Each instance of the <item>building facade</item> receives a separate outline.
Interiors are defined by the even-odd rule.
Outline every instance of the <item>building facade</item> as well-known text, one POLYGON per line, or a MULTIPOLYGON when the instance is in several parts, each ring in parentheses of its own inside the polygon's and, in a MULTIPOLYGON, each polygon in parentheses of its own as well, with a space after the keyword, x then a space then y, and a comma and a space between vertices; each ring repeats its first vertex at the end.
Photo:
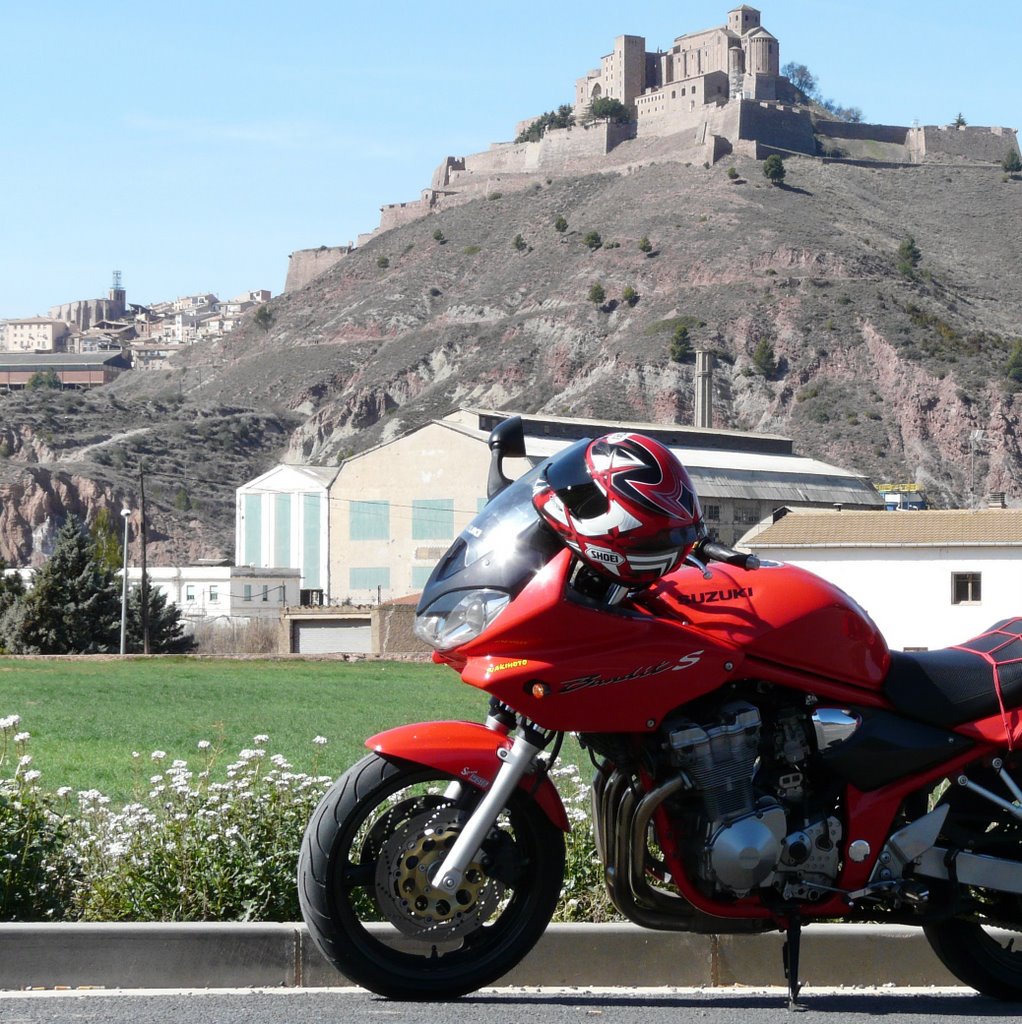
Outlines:
POLYGON ((284 568, 293 566, 299 568, 302 591, 308 591, 307 601, 294 600, 293 604, 322 602, 327 591, 329 572, 331 486, 338 474, 338 468, 280 465, 243 486, 236 491, 236 564, 264 568, 284 568))
POLYGON ((7 320, 0 329, 0 349, 8 352, 21 353, 54 353, 66 350, 70 331, 68 324, 61 320, 45 317, 32 317, 28 318, 7 320))

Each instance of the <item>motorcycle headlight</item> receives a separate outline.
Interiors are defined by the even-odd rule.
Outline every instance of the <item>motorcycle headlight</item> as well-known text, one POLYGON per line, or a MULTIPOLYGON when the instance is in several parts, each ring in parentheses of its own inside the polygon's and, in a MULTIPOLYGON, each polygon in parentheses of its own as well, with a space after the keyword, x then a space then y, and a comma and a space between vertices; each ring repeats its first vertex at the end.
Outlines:
POLYGON ((489 627, 497 616, 510 603, 510 594, 492 589, 481 589, 469 591, 458 591, 442 596, 416 618, 414 630, 417 637, 438 650, 449 650, 473 640, 489 627))

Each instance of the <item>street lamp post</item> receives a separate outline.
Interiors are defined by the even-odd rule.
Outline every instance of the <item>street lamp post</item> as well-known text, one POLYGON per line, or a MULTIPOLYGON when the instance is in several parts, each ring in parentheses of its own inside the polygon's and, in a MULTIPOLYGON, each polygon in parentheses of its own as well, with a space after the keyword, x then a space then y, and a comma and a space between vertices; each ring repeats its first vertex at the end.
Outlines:
POLYGON ((126 650, 127 605, 128 589, 128 554, 129 524, 131 513, 129 508, 125 507, 120 511, 124 521, 123 562, 121 615, 120 642, 120 654, 124 655, 126 650))

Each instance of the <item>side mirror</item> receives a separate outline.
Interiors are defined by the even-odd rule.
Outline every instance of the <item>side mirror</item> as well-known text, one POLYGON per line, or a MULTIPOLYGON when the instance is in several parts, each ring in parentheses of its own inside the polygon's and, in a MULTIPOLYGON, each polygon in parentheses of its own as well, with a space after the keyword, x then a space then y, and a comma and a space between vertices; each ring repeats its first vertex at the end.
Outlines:
POLYGON ((513 482, 503 474, 503 459, 508 458, 524 458, 526 454, 524 429, 521 417, 516 415, 501 422, 494 428, 489 436, 488 443, 491 453, 491 459, 487 483, 487 499, 491 499, 509 486, 513 482))

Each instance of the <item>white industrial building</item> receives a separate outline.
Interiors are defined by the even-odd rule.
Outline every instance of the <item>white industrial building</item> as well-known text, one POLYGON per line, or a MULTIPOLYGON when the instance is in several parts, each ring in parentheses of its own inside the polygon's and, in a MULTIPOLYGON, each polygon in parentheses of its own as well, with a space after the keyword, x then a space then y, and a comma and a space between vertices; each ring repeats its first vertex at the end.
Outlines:
POLYGON ((973 510, 936 510, 903 512, 785 509, 747 533, 740 543, 762 557, 806 568, 841 588, 869 613, 893 649, 934 649, 954 645, 979 634, 998 621, 1022 614, 1022 509, 988 508, 973 510))
MULTIPOLYGON (((326 604, 374 604, 420 591, 437 560, 484 504, 489 461, 488 436, 507 413, 464 409, 347 459, 340 467, 279 466, 237 490, 237 561, 259 566, 301 565, 304 589, 322 587, 326 604), (312 577, 309 567, 316 563, 320 576, 312 577)), ((687 467, 700 498, 708 527, 725 543, 731 543, 776 508, 788 505, 882 508, 882 499, 864 476, 793 453, 792 440, 780 436, 644 423, 621 423, 524 414, 527 453, 534 459, 547 457, 576 440, 625 429, 648 433, 671 447, 687 467)), ((506 469, 513 477, 528 468, 522 461, 506 469)))

